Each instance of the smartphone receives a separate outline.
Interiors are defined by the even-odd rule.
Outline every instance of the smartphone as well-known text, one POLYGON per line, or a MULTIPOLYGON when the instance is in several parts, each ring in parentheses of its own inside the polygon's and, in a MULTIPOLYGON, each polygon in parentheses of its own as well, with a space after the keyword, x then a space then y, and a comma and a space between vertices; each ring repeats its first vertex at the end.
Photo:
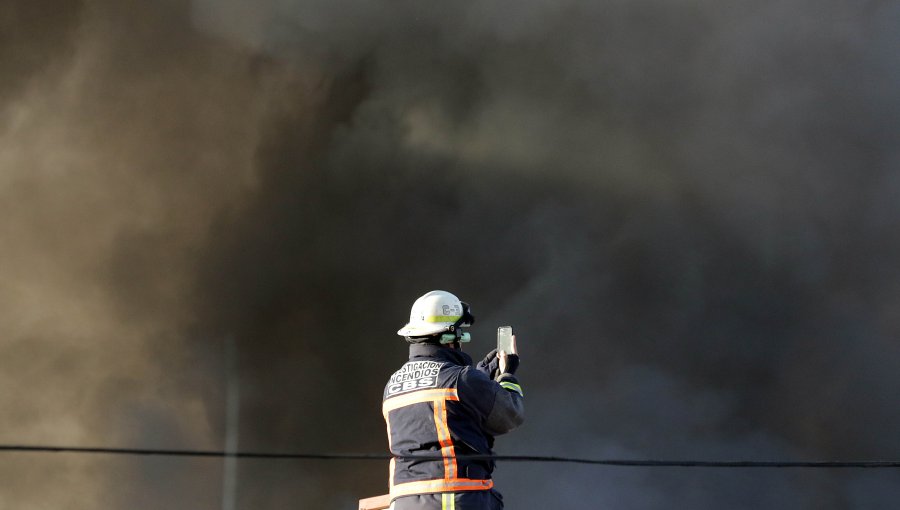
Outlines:
POLYGON ((503 326, 498 328, 497 338, 498 338, 497 346, 498 352, 504 352, 508 354, 517 354, 515 340, 512 327, 510 326, 503 326))

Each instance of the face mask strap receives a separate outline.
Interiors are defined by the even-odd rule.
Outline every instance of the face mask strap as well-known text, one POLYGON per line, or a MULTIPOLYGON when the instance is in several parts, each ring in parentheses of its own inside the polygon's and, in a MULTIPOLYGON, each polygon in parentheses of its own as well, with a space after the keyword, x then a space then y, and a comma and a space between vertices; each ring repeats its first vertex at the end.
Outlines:
POLYGON ((471 341, 471 336, 469 333, 460 331, 462 326, 470 326, 475 323, 475 318, 471 311, 470 306, 466 303, 461 301, 462 309, 462 314, 458 320, 452 325, 448 329, 449 332, 442 335, 440 341, 441 344, 449 344, 455 342, 460 342, 464 343, 471 341))
POLYGON ((458 334, 446 333, 441 336, 440 343, 443 345, 454 343, 454 342, 467 343, 471 341, 471 337, 470 333, 466 332, 461 332, 458 334))

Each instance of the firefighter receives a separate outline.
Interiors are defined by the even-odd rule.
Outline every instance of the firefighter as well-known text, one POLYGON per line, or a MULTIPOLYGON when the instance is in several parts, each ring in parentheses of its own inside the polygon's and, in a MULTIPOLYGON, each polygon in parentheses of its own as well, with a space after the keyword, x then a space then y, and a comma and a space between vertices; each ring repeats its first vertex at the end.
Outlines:
POLYGON ((410 344, 409 361, 390 377, 383 394, 383 414, 386 421, 390 450, 395 457, 390 464, 389 481, 392 510, 494 510, 503 508, 502 497, 493 487, 492 475, 494 461, 465 459, 464 455, 491 455, 495 436, 509 432, 523 422, 523 392, 514 374, 519 364, 519 356, 493 350, 474 367, 469 356, 461 350, 461 344, 470 341, 470 334, 461 330, 475 322, 468 305, 449 292, 436 290, 423 295, 412 306, 409 323, 397 332, 410 344), (430 456, 430 459, 410 459, 414 455, 430 456))

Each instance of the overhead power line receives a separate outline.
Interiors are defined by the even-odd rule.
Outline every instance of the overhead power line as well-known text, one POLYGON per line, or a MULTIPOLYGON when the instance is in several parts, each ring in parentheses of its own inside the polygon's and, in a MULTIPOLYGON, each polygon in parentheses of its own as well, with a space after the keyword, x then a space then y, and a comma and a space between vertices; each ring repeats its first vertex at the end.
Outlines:
MULTIPOLYGON (((555 456, 515 455, 458 455, 458 459, 546 463, 564 463, 628 467, 689 467, 712 468, 900 468, 900 461, 747 461, 663 460, 593 459, 555 456)), ((0 452, 60 453, 149 456, 266 459, 324 460, 389 460, 395 456, 387 454, 347 453, 296 453, 223 451, 221 450, 155 449, 28 445, 0 445, 0 452)), ((440 460, 444 458, 439 455, 414 455, 395 458, 411 458, 429 460, 440 460)))

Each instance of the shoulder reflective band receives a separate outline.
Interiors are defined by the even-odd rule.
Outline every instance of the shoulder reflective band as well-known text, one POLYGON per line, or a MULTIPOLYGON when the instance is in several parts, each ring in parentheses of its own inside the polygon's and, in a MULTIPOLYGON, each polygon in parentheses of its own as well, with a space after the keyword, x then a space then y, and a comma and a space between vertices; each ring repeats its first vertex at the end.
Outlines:
POLYGON ((524 396, 522 389, 520 385, 515 383, 505 381, 500 383, 500 386, 507 390, 512 391, 519 394, 520 396, 524 396))
POLYGON ((390 499, 392 500, 399 497, 418 494, 452 492, 490 490, 493 486, 493 480, 476 480, 470 479, 456 478, 454 479, 440 479, 419 481, 402 483, 395 485, 390 488, 390 499))
POLYGON ((458 401, 459 399, 457 390, 453 388, 441 388, 435 389, 419 390, 386 399, 383 403, 383 413, 386 419, 389 411, 403 407, 419 403, 430 403, 436 401, 453 400, 458 401))

